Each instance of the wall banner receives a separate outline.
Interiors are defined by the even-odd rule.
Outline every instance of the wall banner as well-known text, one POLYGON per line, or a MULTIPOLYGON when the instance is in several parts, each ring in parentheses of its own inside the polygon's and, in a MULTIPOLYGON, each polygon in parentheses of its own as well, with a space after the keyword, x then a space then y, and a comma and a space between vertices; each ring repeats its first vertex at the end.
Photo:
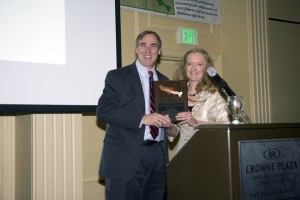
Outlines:
POLYGON ((147 12, 157 14, 166 15, 166 16, 195 21, 219 25, 220 23, 220 0, 150 0, 152 1, 146 0, 120 0, 120 6, 132 9, 136 9, 143 12, 147 12))

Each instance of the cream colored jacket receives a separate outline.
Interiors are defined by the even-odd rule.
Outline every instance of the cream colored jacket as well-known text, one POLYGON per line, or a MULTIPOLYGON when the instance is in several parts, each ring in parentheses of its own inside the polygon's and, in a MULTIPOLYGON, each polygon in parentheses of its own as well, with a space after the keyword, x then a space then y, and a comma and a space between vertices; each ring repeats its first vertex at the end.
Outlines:
MULTIPOLYGON (((212 93, 205 91, 198 93, 196 96, 197 101, 194 105, 192 112, 193 118, 197 120, 198 121, 204 121, 213 124, 226 124, 230 122, 229 118, 228 107, 227 103, 224 99, 220 94, 219 92, 212 93)), ((175 154, 179 153, 178 152, 198 130, 193 127, 190 126, 186 123, 182 124, 178 123, 180 132, 179 137, 178 143, 176 146, 175 154)), ((172 142, 176 136, 174 137, 169 137, 169 140, 172 142)))

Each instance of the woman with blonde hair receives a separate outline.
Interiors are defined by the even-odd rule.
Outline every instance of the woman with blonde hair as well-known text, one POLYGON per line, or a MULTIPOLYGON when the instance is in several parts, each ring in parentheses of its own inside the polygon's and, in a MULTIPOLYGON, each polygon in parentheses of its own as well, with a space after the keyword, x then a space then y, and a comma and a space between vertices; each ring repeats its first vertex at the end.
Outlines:
POLYGON ((213 67, 212 59, 206 50, 198 48, 195 48, 188 51, 183 57, 180 64, 178 74, 179 79, 183 79, 187 80, 188 88, 188 104, 189 112, 181 112, 177 114, 176 119, 181 122, 169 127, 167 131, 170 141, 173 141, 176 136, 179 135, 179 140, 175 152, 176 154, 198 130, 195 128, 204 124, 225 124, 230 122, 229 119, 228 107, 227 103, 219 91, 218 85, 215 82, 207 73, 208 67, 213 67))

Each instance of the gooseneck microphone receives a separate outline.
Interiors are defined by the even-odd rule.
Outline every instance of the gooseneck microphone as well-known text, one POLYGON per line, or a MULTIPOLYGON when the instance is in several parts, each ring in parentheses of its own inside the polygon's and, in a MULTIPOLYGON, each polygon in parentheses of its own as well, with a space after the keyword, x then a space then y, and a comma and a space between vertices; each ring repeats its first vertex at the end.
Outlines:
POLYGON ((225 80, 222 79, 218 74, 216 70, 212 67, 208 67, 207 72, 210 77, 215 80, 221 89, 228 97, 232 96, 236 96, 236 95, 233 91, 228 85, 225 80))
MULTIPOLYGON (((216 70, 212 67, 208 67, 207 72, 210 77, 215 80, 221 89, 227 96, 228 97, 228 101, 231 101, 232 97, 236 96, 236 95, 228 85, 225 80, 222 79, 218 74, 216 70)), ((241 112, 241 113, 250 125, 252 123, 248 116, 246 114, 242 109, 241 112)))

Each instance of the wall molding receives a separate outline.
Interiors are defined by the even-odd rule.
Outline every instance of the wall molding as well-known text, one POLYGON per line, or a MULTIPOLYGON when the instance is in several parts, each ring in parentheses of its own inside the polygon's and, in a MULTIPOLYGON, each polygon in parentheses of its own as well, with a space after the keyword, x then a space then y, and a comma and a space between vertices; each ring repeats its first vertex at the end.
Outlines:
MULTIPOLYGON (((162 48, 162 56, 159 58, 163 61, 170 61, 177 62, 179 63, 183 56, 187 51, 188 50, 182 49, 178 49, 162 48)), ((214 63, 214 66, 220 75, 222 75, 222 55, 218 53, 210 53, 209 51, 209 54, 211 57, 214 63)))
POLYGON ((248 15, 249 23, 248 21, 249 37, 249 62, 250 69, 251 85, 250 96, 252 104, 251 109, 252 114, 253 122, 258 123, 271 123, 272 119, 271 118, 270 83, 269 64, 268 36, 267 23, 267 0, 248 0, 248 15))
POLYGON ((71 199, 75 200, 83 199, 83 176, 82 167, 83 163, 82 156, 82 114, 35 114, 31 116, 32 130, 32 189, 32 199, 71 199))
POLYGON ((14 200, 15 198, 15 117, 13 116, 0 116, 0 172, 1 176, 0 181, 0 199, 7 200, 14 200))

